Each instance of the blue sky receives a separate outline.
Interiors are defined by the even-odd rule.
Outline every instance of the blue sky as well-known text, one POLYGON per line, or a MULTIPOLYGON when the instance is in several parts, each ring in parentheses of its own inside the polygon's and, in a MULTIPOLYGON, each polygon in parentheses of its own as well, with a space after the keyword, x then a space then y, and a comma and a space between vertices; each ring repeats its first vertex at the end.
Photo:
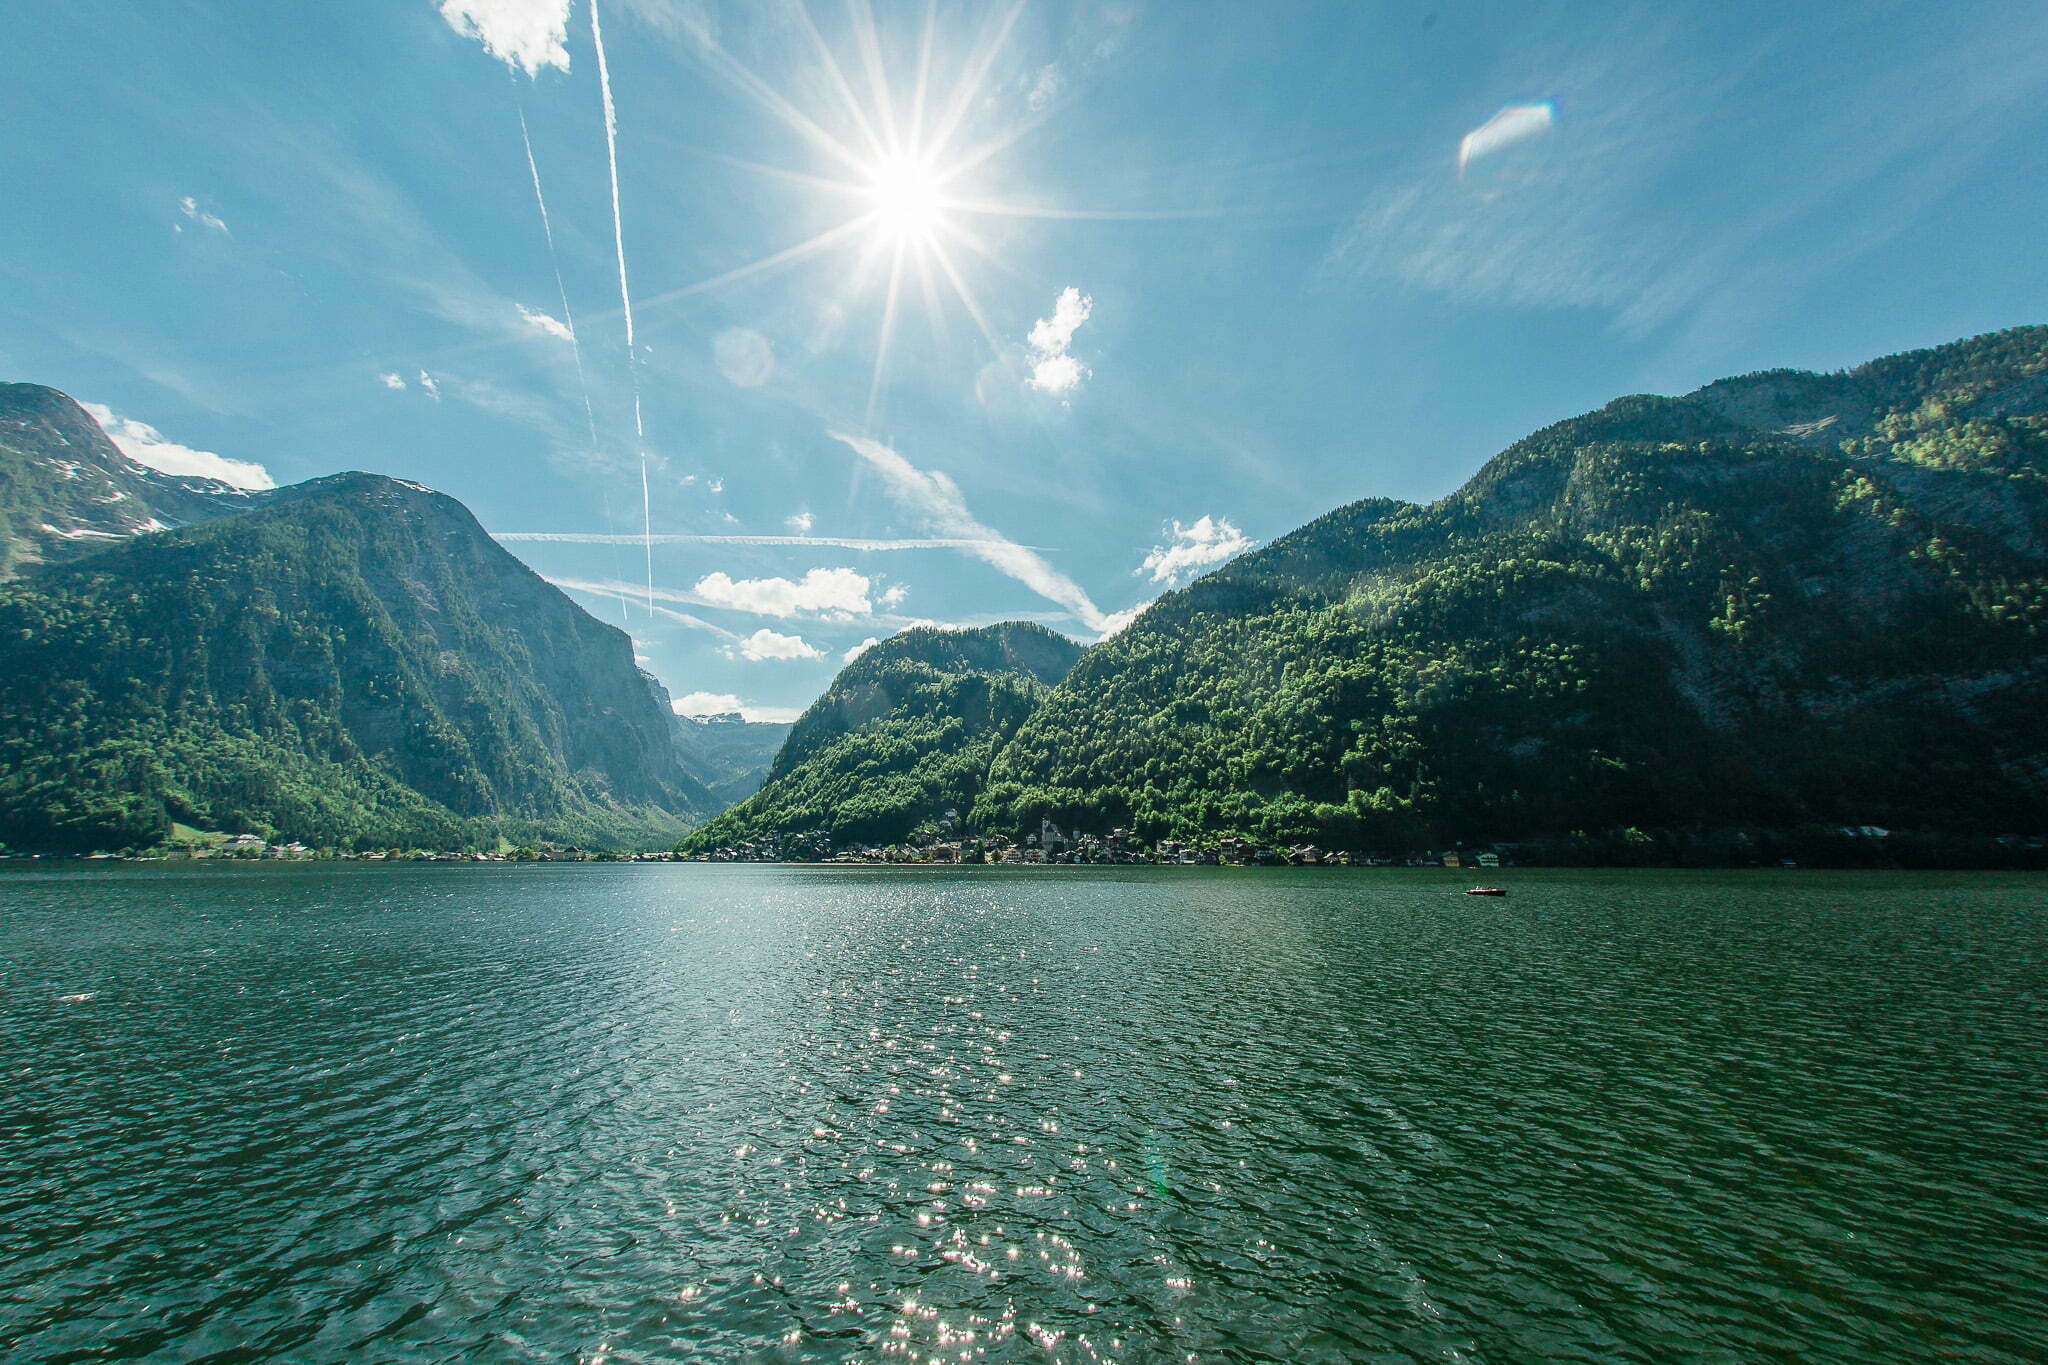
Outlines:
POLYGON ((1090 640, 1171 584, 1359 496, 1439 497, 1520 434, 1627 392, 1680 392, 1722 375, 1784 365, 1825 368, 2048 316, 2040 225, 2048 220, 2048 8, 2037 3, 1776 5, 945 3, 599 0, 615 123, 618 217, 590 0, 369 0, 344 6, 75 0, 13 30, 0 137, 0 377, 49 383, 103 408, 129 447, 161 462, 288 482, 355 467, 421 480, 465 501, 518 554, 635 638, 646 665, 677 695, 774 716, 815 697, 850 650, 911 623, 1032 618, 1090 640), (621 242, 635 329, 630 360, 620 288, 621 242))

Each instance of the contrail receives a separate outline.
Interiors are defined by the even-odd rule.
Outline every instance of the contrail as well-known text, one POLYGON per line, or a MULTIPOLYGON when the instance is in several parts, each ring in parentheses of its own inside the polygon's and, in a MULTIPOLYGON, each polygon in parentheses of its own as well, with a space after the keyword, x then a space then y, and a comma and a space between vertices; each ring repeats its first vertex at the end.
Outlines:
POLYGON ((663 534, 650 536, 571 532, 499 532, 490 534, 498 542, 544 542, 601 545, 635 545, 647 540, 661 544, 724 544, 754 546, 800 546, 871 551, 899 551, 941 549, 980 551, 999 547, 1049 551, 1052 547, 1018 546, 1006 540, 960 538, 877 539, 845 537, 813 536, 663 534))
MULTIPOLYGON (((563 590, 581 592, 597 596, 622 599, 630 592, 631 585, 615 583, 595 583, 573 579, 544 577, 544 581, 563 590)), ((658 614, 686 625, 715 634, 730 642, 738 642, 743 638, 737 634, 692 615, 663 607, 654 606, 650 599, 649 606, 650 614, 658 614)))
POLYGON ((607 147, 616 254, 627 352, 629 382, 632 390, 636 439, 643 498, 643 532, 645 543, 646 605, 653 613, 651 507, 648 482, 641 397, 637 379, 635 329, 623 240, 623 232, 616 144, 616 115, 601 27, 598 0, 590 0, 592 34, 599 75, 607 147))
MULTIPOLYGON (((583 406, 591 451, 595 454, 599 446, 593 408, 580 346, 580 337, 560 267, 551 225, 551 219, 521 103, 515 106, 541 223, 566 327, 568 331, 583 406)), ((622 626, 629 622, 626 600, 620 599, 622 626)), ((608 497, 604 494, 606 521, 611 521, 608 497)))

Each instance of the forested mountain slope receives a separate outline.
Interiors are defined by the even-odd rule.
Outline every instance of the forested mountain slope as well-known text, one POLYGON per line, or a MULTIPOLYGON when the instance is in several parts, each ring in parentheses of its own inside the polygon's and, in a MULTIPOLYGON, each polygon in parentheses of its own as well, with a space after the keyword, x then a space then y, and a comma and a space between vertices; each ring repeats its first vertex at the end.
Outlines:
POLYGON ((707 788, 716 808, 723 808, 753 795, 764 783, 777 754, 793 727, 791 723, 751 721, 736 713, 675 717, 678 754, 685 771, 707 788))
POLYGON ((994 830, 1026 829, 1043 816, 1090 829, 1129 823, 1153 834, 1236 831, 1257 837, 1387 847, 1634 826, 1851 824, 1976 831, 2048 831, 2048 328, 2024 328, 1874 362, 1839 376, 1777 371, 1713 384, 1684 398, 1630 397, 1536 433, 1494 459, 1461 491, 1427 507, 1375 500, 1346 506, 1162 600, 1119 636, 1091 650, 996 756, 973 819, 994 830))
POLYGON ((110 848, 156 843, 174 820, 207 829, 259 832, 318 845, 441 847, 545 837, 600 844, 672 840, 710 799, 677 765, 666 694, 635 666, 627 636, 595 620, 492 541, 459 502, 416 485, 357 472, 262 494, 255 509, 179 530, 144 533, 0 589, 0 840, 28 847, 110 848))
POLYGON ((829 690, 797 720, 760 792, 701 827, 686 846, 705 849, 794 833, 820 834, 836 842, 897 841, 952 809, 964 817, 978 794, 993 755, 1082 652, 1078 644, 1034 624, 1005 623, 973 630, 911 629, 871 647, 843 669, 829 690))

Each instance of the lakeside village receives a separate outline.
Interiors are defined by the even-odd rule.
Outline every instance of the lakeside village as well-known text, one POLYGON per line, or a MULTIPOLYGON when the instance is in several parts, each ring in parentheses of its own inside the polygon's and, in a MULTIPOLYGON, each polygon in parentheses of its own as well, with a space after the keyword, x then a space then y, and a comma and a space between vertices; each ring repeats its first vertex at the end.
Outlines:
MULTIPOLYGON (((1129 830, 1114 830, 1107 836, 1067 835, 1049 822, 1021 842, 1000 837, 932 838, 897 844, 836 847, 822 835, 798 834, 779 841, 750 842, 706 852, 599 850, 549 844, 490 851, 378 850, 356 851, 314 848, 299 842, 271 843, 250 832, 146 850, 79 854, 86 861, 189 861, 193 860, 423 862, 771 862, 849 865, 1105 865, 1501 867, 1501 852, 1452 850, 1424 857, 1393 858, 1324 850, 1311 845, 1269 849, 1231 838, 1200 846, 1165 838, 1145 847, 1129 830)), ((0 859, 40 859, 57 855, 13 852, 0 846, 0 859)))
POLYGON ((1513 845, 1498 845, 1482 850, 1455 849, 1400 858, 1342 850, 1325 850, 1309 843, 1280 848, 1229 837, 1194 843, 1165 837, 1148 843, 1129 829, 1113 829, 1105 837, 1081 832, 1067 833, 1048 820, 1021 841, 995 836, 956 836, 958 813, 949 809, 942 820, 921 829, 905 844, 836 846, 822 834, 796 834, 683 855, 689 861, 738 862, 797 862, 829 864, 1223 866, 1384 866, 1499 867, 1513 845))
POLYGON ((593 849, 542 841, 515 847, 503 839, 495 849, 338 849, 269 841, 254 832, 230 835, 175 825, 172 839, 154 848, 65 854, 11 849, 0 843, 0 862, 35 860, 182 862, 197 860, 485 863, 566 862, 692 862, 939 866, 1190 866, 1491 869, 1505 867, 1906 868, 2048 870, 2048 836, 1984 836, 1896 831, 1872 825, 1740 830, 1623 830, 1487 844, 1459 843, 1439 851, 1378 852, 1263 843, 1220 834, 1203 839, 1147 838, 1118 828, 1105 835, 1064 831, 1048 820, 1021 839, 962 831, 957 813, 949 811, 899 843, 836 843, 823 833, 792 833, 712 848, 663 850, 593 849))

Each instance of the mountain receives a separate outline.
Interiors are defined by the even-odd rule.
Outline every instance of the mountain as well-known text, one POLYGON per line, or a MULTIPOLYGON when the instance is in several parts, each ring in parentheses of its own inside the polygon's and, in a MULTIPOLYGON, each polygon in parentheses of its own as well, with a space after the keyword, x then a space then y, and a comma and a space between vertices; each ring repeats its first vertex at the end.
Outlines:
POLYGON ((748 721, 737 712, 704 716, 679 716, 675 717, 676 745, 684 769, 704 785, 717 807, 730 806, 754 794, 764 784, 777 752, 793 727, 790 723, 748 721))
POLYGON ((941 821, 950 810, 964 817, 979 792, 991 758, 1082 653, 1076 643, 1034 624, 1006 623, 973 630, 910 629, 869 648, 843 669, 826 693, 796 721, 759 793, 703 825, 685 846, 707 849, 796 832, 821 834, 836 842, 892 842, 908 836, 916 827, 941 821))
POLYGON ((1020 676, 956 670, 927 656, 944 637, 899 637, 862 655, 797 727, 760 795, 701 832, 693 847, 819 830, 838 840, 895 838, 949 804, 986 832, 1131 827, 1150 837, 1225 836, 1400 852, 1466 841, 1644 839, 1643 831, 1793 830, 1848 826, 1973 835, 2048 832, 2048 327, 2006 331, 1828 374, 1776 370, 1717 382, 1682 397, 1630 396, 1517 441, 1454 494, 1427 506, 1374 498, 1343 507, 1159 601, 1119 635, 1088 650, 1070 669, 1020 676), (968 706, 960 680, 985 678, 1000 702, 968 706))
POLYGON ((51 563, 67 562, 130 535, 201 521, 249 509, 265 496, 210 479, 169 475, 138 464, 123 454, 79 405, 60 392, 37 384, 0 384, 0 581, 51 563))
POLYGON ((1625 828, 1843 825, 1982 832, 2048 831, 2048 327, 2004 332, 1826 375, 1779 371, 1717 382, 1682 398, 1630 397, 1517 442, 1455 494, 1427 507, 1374 499, 1342 508, 1154 605, 1121 635, 1091 650, 998 754, 973 818, 994 828, 1023 828, 1043 816, 1092 828, 1127 823, 1152 834, 1236 831, 1256 838, 1398 848, 1625 828))
POLYGON ((82 848, 156 844, 174 823, 338 846, 456 846, 544 838, 600 844, 671 842, 712 799, 678 764, 665 692, 635 665, 627 636, 593 618, 496 544, 457 501, 412 483, 351 472, 253 496, 248 509, 174 530, 144 531, 0 589, 0 840, 25 847, 82 848))

